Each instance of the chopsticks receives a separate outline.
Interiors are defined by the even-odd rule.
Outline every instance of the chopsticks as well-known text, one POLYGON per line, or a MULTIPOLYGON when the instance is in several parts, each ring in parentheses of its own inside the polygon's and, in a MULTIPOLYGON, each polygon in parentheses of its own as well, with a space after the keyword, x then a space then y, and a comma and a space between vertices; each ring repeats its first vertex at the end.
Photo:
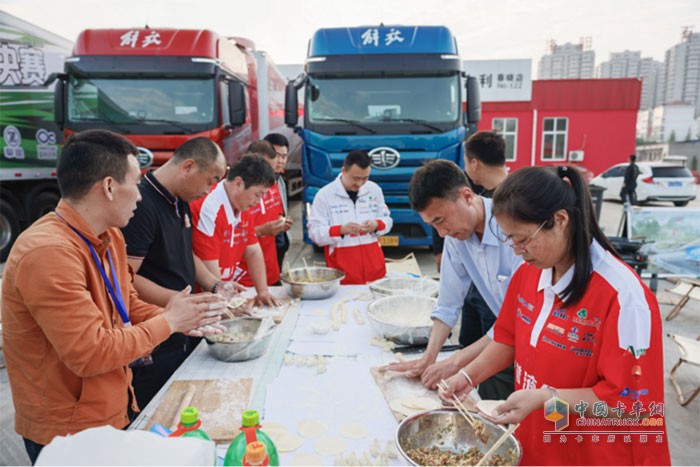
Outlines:
POLYGON ((511 424, 508 429, 501 436, 491 447, 487 452, 476 465, 477 467, 483 465, 518 427, 519 427, 520 423, 511 424))
POLYGON ((227 305, 224 309, 225 314, 226 314, 229 319, 235 319, 235 315, 229 310, 229 306, 227 305))
POLYGON ((311 281, 310 271, 309 271, 307 262, 305 257, 302 257, 302 258, 304 265, 305 274, 308 281, 311 281))
MULTIPOLYGON (((476 421, 471 415, 462 403, 460 399, 454 394, 452 396, 452 400, 455 407, 458 411, 467 421, 473 429, 476 429, 476 421)), ((445 391, 447 391, 448 387, 447 383, 442 379, 438 385, 438 386, 445 391)))

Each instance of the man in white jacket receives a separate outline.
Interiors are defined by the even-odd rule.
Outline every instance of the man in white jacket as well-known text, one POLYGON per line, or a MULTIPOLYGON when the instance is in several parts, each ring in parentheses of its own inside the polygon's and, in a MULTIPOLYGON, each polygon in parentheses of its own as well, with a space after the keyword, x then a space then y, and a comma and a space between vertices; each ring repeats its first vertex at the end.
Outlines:
POLYGON ((324 187, 318 192, 314 200, 308 225, 309 237, 319 246, 323 246, 327 266, 343 270, 346 276, 342 284, 364 284, 384 277, 386 273, 384 255, 376 237, 387 233, 391 230, 393 223, 381 189, 376 183, 369 181, 370 169, 370 159, 366 152, 361 150, 353 150, 346 156, 341 173, 335 180, 324 187))

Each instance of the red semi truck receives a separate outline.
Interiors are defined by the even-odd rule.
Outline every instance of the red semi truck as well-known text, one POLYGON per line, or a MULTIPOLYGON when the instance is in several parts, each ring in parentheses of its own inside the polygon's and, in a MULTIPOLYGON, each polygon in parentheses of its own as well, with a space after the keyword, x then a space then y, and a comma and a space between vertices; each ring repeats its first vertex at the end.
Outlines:
POLYGON ((162 165, 182 143, 194 137, 207 136, 221 147, 230 164, 240 157, 251 142, 272 131, 284 133, 293 139, 292 131, 284 127, 284 94, 286 80, 266 54, 255 50, 253 42, 242 38, 224 37, 212 31, 158 28, 126 29, 85 30, 78 37, 71 57, 66 59, 64 73, 60 74, 55 96, 56 120, 63 127, 66 134, 94 128, 108 129, 123 134, 138 146, 142 163, 151 162, 156 166, 162 165))

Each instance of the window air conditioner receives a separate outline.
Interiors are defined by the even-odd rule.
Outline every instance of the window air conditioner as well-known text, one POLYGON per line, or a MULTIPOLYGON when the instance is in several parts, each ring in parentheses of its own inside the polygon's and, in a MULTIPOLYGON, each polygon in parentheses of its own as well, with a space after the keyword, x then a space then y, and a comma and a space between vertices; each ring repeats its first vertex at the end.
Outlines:
POLYGON ((569 154, 569 161, 574 162, 580 162, 584 160, 584 151, 582 150, 576 150, 574 151, 570 151, 569 154))

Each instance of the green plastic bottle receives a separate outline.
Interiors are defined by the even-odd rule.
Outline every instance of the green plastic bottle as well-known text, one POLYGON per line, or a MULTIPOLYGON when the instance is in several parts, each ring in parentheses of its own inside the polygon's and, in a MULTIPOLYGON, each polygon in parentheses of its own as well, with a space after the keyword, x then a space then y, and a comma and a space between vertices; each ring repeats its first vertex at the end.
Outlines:
POLYGON ((169 437, 191 437, 203 439, 208 441, 212 441, 208 434, 200 428, 201 424, 198 415, 198 409, 194 407, 187 407, 181 411, 180 422, 177 428, 169 437))
POLYGON ((242 425, 240 428, 241 432, 231 443, 226 453, 224 461, 224 466, 243 466, 246 453, 247 444, 257 441, 263 443, 269 459, 269 466, 279 466, 279 457, 275 446, 269 436, 260 430, 259 419, 259 413, 255 410, 247 410, 242 415, 242 425))

